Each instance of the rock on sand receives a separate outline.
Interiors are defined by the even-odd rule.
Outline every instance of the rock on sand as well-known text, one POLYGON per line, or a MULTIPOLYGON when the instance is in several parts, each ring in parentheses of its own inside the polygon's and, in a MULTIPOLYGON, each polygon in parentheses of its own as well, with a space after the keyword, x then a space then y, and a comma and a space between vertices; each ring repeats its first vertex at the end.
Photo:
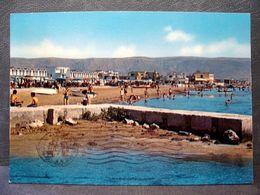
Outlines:
POLYGON ((135 121, 133 120, 127 119, 125 118, 123 122, 126 124, 131 125, 133 125, 135 121))
POLYGON ((228 130, 226 130, 223 134, 223 139, 224 143, 229 144, 238 144, 240 143, 240 139, 238 135, 237 136, 236 132, 230 129, 228 130))
POLYGON ((44 123, 42 121, 36 120, 38 121, 35 121, 29 124, 29 127, 33 128, 42 127, 44 123))
POLYGON ((142 126, 143 128, 148 129, 151 127, 147 124, 145 122, 142 126))
POLYGON ((65 119, 65 123, 71 125, 76 125, 77 123, 78 122, 74 120, 71 118, 67 118, 69 119, 65 119))
POLYGON ((155 129, 159 129, 160 127, 156 124, 154 123, 150 125, 150 129, 154 130, 155 129))

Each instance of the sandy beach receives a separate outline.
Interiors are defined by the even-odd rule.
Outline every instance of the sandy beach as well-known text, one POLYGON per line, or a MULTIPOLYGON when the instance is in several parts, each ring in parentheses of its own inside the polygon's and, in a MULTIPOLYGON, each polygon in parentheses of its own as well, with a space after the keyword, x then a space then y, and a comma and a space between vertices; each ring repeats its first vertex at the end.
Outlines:
MULTIPOLYGON (((92 98, 91 103, 95 104, 104 103, 115 103, 120 101, 120 87, 109 87, 103 86, 105 87, 94 87, 94 92, 98 95, 94 98, 92 98)), ((64 89, 61 89, 58 94, 54 95, 43 95, 37 94, 36 96, 38 97, 39 101, 39 106, 48 105, 63 105, 63 97, 64 89)), ((31 99, 30 95, 31 91, 35 90, 37 88, 26 88, 22 89, 17 89, 19 99, 24 102, 22 106, 26 106, 31 103, 31 99)), ((141 88, 133 88, 133 92, 129 87, 128 90, 127 96, 134 95, 138 95, 142 98, 144 98, 144 92, 145 88, 141 88)), ((72 104, 80 104, 84 97, 80 97, 70 96, 69 103, 72 104)), ((168 91, 171 86, 169 85, 162 85, 160 86, 161 94, 165 93, 168 94, 168 91)), ((150 88, 148 89, 149 97, 157 97, 156 88, 150 88)), ((171 88, 173 89, 173 93, 179 93, 183 91, 183 88, 171 88)), ((76 89, 85 89, 82 87, 80 88, 71 88, 71 90, 76 89)), ((12 90, 10 90, 10 93, 12 93, 12 90)))
POLYGON ((108 150, 115 147, 118 150, 123 150, 142 151, 153 154, 153 153, 173 156, 174 155, 186 155, 189 157, 196 157, 199 159, 236 161, 239 160, 248 160, 252 159, 252 149, 250 149, 245 145, 248 143, 243 143, 239 145, 235 145, 213 144, 212 141, 207 142, 197 141, 192 141, 195 135, 186 136, 177 134, 176 132, 161 129, 153 130, 149 130, 145 129, 141 126, 135 126, 123 124, 122 122, 111 122, 100 120, 96 121, 80 120, 76 126, 63 125, 57 126, 45 125, 42 127, 31 129, 20 128, 11 129, 12 135, 11 134, 10 156, 38 156, 36 148, 39 143, 41 138, 48 133, 53 132, 62 140, 64 137, 68 138, 72 138, 73 142, 68 144, 76 145, 80 150, 93 149, 108 150))

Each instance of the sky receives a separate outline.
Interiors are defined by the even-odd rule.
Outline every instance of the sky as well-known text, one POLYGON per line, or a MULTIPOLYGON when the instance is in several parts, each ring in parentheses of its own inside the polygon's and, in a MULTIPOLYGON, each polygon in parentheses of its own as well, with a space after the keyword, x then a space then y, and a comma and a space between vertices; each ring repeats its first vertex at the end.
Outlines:
POLYGON ((250 14, 242 13, 221 13, 177 12, 50 12, 48 13, 21 13, 11 14, 10 21, 10 35, 11 57, 37 58, 45 57, 79 58, 106 57, 113 58, 141 56, 152 57, 188 56, 211 57, 251 57, 250 44, 250 14))

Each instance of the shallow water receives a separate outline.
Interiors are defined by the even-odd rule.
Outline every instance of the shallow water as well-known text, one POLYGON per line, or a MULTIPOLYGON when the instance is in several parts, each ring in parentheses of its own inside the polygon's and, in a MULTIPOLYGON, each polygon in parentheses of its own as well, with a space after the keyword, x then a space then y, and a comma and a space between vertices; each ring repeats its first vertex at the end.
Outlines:
POLYGON ((163 108, 180 110, 203 111, 209 112, 230 113, 249 115, 252 115, 252 95, 251 91, 241 91, 237 90, 233 92, 232 103, 227 105, 225 103, 226 100, 231 98, 230 97, 231 92, 226 94, 226 97, 224 93, 218 93, 216 89, 211 91, 207 91, 203 92, 203 96, 197 94, 197 92, 191 92, 191 96, 177 95, 175 99, 163 98, 156 98, 150 99, 146 101, 144 100, 134 103, 134 105, 148 107, 163 108))
POLYGON ((86 155, 76 157, 67 165, 63 167, 47 163, 38 158, 24 158, 12 157, 10 160, 10 181, 13 183, 44 183, 67 184, 79 184, 102 185, 184 185, 207 184, 247 184, 252 182, 253 178, 252 161, 244 161, 238 160, 234 162, 226 162, 206 160, 197 160, 183 156, 171 156, 153 155, 140 152, 126 151, 100 151, 92 150, 86 155))

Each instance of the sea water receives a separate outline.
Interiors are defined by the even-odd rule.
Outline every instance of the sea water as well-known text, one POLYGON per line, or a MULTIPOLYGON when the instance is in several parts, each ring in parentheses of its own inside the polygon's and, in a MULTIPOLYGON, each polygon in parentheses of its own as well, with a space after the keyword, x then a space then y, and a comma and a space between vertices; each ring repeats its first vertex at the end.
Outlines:
POLYGON ((253 177, 252 161, 244 161, 240 159, 230 162, 224 162, 220 160, 201 160, 204 158, 187 158, 181 155, 177 157, 161 155, 152 155, 140 152, 128 151, 93 151, 86 155, 80 155, 76 157, 67 166, 55 166, 43 161, 39 158, 33 157, 22 158, 14 157, 10 158, 10 179, 11 183, 41 183, 64 184, 78 184, 101 185, 186 185, 209 184, 247 184, 252 183, 253 177))
POLYGON ((244 91, 236 89, 237 90, 228 93, 218 92, 216 89, 211 91, 205 91, 201 93, 195 92, 191 92, 189 96, 185 95, 178 95, 174 98, 167 98, 169 97, 161 98, 154 98, 146 100, 139 101, 133 104, 139 106, 151 107, 158 108, 163 108, 179 110, 203 111, 209 112, 230 113, 248 115, 252 115, 252 95, 251 91, 246 90, 244 91), (231 100, 230 103, 224 103, 228 100, 231 100), (231 98, 231 93, 232 94, 232 101, 231 98))

